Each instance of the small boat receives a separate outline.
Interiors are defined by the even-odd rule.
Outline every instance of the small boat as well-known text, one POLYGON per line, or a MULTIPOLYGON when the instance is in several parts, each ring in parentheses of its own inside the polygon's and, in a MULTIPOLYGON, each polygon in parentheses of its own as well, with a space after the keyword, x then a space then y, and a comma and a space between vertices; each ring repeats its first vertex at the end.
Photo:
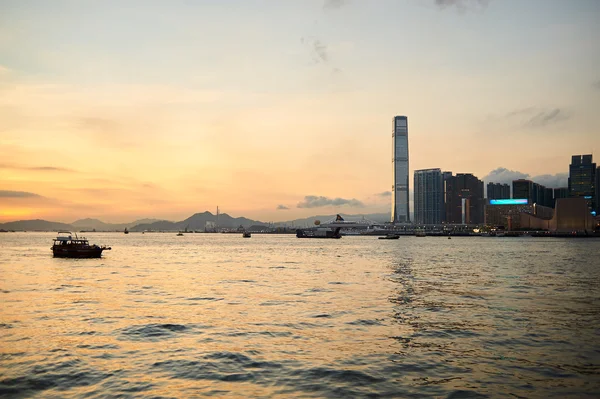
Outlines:
POLYGON ((51 247, 54 257, 69 258, 100 258, 103 250, 111 250, 111 247, 94 245, 90 245, 88 240, 84 237, 78 237, 77 235, 67 231, 60 231, 58 236, 54 239, 53 246, 51 247))
POLYGON ((379 239, 398 239, 401 237, 397 234, 387 234, 386 236, 381 236, 377 238, 379 239))
POLYGON ((426 234, 424 230, 418 230, 416 231, 415 232, 415 236, 418 237, 426 237, 426 234))
POLYGON ((129 234, 129 232, 127 228, 124 229, 124 234, 129 234))
POLYGON ((182 236, 185 235, 181 232, 178 232, 177 235, 178 236, 182 236))
POLYGON ((251 233, 249 232, 243 232, 243 238, 249 238, 251 237, 251 233))

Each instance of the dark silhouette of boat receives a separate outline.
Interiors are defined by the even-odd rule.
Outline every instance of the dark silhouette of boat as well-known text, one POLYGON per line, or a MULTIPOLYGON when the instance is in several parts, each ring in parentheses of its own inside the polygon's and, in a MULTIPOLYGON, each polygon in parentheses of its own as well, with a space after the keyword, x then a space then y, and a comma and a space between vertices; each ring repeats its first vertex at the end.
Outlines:
POLYGON ((52 248, 54 258, 55 257, 68 258, 100 258, 103 250, 111 250, 111 247, 99 246, 94 244, 90 245, 88 240, 84 237, 78 237, 77 235, 67 231, 60 231, 58 236, 54 240, 52 248))
POLYGON ((386 236, 381 236, 377 238, 379 239, 398 239, 401 237, 397 234, 387 234, 386 236))
POLYGON ((249 232, 243 232, 243 235, 241 235, 245 238, 249 238, 251 237, 251 233, 249 232))
POLYGON ((129 234, 129 232, 127 228, 124 229, 124 234, 129 234))

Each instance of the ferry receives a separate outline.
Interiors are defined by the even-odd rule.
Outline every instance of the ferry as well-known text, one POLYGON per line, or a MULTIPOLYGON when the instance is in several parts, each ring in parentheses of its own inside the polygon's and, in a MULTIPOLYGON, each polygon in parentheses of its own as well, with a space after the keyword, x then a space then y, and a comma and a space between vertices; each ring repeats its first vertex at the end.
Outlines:
POLYGON ((77 235, 67 231, 60 231, 55 239, 51 248, 54 257, 69 258, 100 258, 103 251, 106 250, 111 250, 111 247, 94 245, 90 245, 88 240, 84 237, 78 237, 77 235))

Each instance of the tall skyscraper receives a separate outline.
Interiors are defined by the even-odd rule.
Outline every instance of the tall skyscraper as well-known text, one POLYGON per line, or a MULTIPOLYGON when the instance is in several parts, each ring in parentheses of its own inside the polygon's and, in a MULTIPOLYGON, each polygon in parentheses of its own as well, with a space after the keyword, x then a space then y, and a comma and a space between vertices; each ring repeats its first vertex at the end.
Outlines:
POLYGON ((599 166, 596 170, 595 192, 596 207, 595 211, 597 215, 600 215, 600 168, 599 166))
POLYGON ((530 203, 552 208, 554 207, 554 200, 553 189, 544 186, 526 179, 520 179, 512 181, 513 191, 513 199, 527 199, 530 203))
POLYGON ((409 179, 408 175, 409 171, 408 131, 408 122, 406 116, 395 116, 393 119, 393 155, 392 159, 393 171, 392 204, 391 221, 395 223, 410 223, 409 204, 409 179))
POLYGON ((484 189, 483 182, 472 174, 458 174, 454 176, 447 172, 444 172, 445 212, 445 222, 452 224, 483 224, 484 220, 484 189))
POLYGON ((414 220, 416 224, 441 224, 443 219, 444 211, 444 188, 442 172, 439 168, 433 169, 416 170, 414 173, 414 220))
POLYGON ((488 200, 493 199, 510 199, 510 187, 508 184, 494 183, 491 182, 487 184, 487 196, 488 200))
POLYGON ((596 193, 595 184, 596 164, 592 162, 592 155, 573 155, 569 170, 568 189, 569 187, 569 197, 584 197, 591 211, 596 209, 596 193))

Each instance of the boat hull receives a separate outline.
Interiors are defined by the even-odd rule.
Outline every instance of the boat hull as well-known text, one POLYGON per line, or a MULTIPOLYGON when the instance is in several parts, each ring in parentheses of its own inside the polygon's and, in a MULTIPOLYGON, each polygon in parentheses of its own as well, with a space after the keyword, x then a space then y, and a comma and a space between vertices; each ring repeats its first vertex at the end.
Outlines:
POLYGON ((320 238, 324 239, 326 238, 333 239, 337 239, 341 238, 341 234, 339 233, 339 229, 323 231, 308 230, 297 229, 296 234, 297 238, 320 238))
POLYGON ((53 249, 53 256, 59 258, 100 258, 104 248, 75 249, 71 249, 65 248, 66 249, 59 248, 55 248, 57 249, 53 249))

